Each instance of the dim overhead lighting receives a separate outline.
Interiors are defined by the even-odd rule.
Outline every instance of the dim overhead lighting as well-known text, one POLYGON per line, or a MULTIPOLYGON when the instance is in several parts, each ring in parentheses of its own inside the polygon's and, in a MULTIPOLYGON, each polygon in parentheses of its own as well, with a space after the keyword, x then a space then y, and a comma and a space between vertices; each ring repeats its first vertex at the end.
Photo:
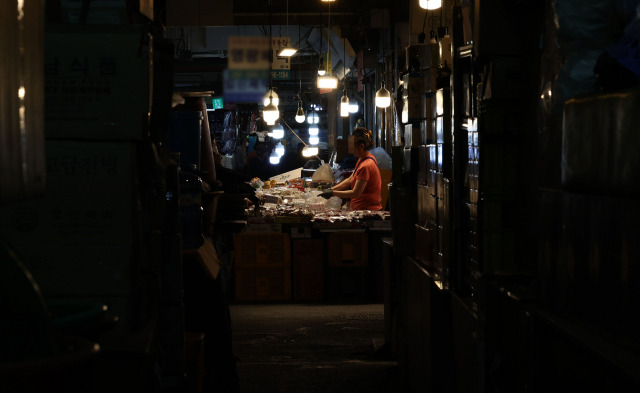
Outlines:
POLYGON ((281 49, 279 53, 278 54, 279 57, 290 57, 297 53, 297 49, 292 47, 284 47, 286 48, 281 49))
POLYGON ((311 146, 307 145, 303 148, 302 155, 305 157, 309 157, 317 155, 319 151, 317 146, 311 146))
POLYGON ((419 6, 424 9, 431 10, 437 9, 441 7, 442 5, 442 0, 419 0, 419 6))
POLYGON ((326 74, 326 70, 324 68, 320 67, 317 72, 319 76, 324 76, 326 74))
POLYGON ((271 102, 266 106, 264 107, 263 112, 263 117, 265 121, 268 125, 272 125, 276 123, 275 122, 279 117, 280 116, 278 108, 271 102))
MULTIPOLYGON (((340 117, 347 117, 350 115, 349 106, 349 101, 347 89, 346 70, 346 64, 343 68, 343 82, 344 86, 343 95, 341 99, 340 110, 340 117)), ((345 49, 346 45, 346 37, 343 41, 343 59, 346 59, 345 49)))
POLYGON ((277 107, 279 104, 279 98, 277 93, 272 89, 270 89, 266 94, 263 99, 263 105, 266 107, 271 102, 277 107))
POLYGON ((281 124, 278 124, 274 126, 272 130, 272 137, 275 139, 282 139, 284 136, 284 130, 281 124))
POLYGON ((388 90, 384 87, 384 83, 383 86, 376 92, 375 101, 375 105, 380 108, 386 108, 390 106, 391 100, 390 94, 388 90))
POLYGON ((285 151, 285 148, 282 142, 276 145, 275 151, 280 157, 284 155, 285 151))
POLYGON ((299 101, 298 106, 298 108, 295 117, 296 122, 301 123, 303 123, 304 122, 306 117, 304 111, 302 107, 302 101, 299 101))
POLYGON ((275 165, 279 163, 280 161, 280 154, 279 156, 275 150, 270 154, 269 161, 270 163, 275 165))
MULTIPOLYGON (((279 57, 290 57, 294 55, 297 51, 297 49, 292 47, 286 47, 282 49, 281 49, 278 54, 279 57)), ((289 39, 288 28, 288 0, 287 0, 286 5, 286 23, 287 21, 286 30, 287 40, 289 39)))
POLYGON ((350 113, 349 108, 349 100, 346 88, 343 92, 343 95, 341 99, 340 112, 341 117, 348 117, 350 113))
MULTIPOLYGON (((332 76, 329 72, 329 67, 331 60, 330 48, 331 44, 331 39, 330 35, 331 29, 331 10, 330 6, 331 2, 329 2, 328 7, 328 13, 327 46, 326 69, 326 74, 318 74, 320 75, 317 80, 317 87, 321 89, 335 89, 338 84, 338 79, 332 76)), ((322 41, 321 44, 322 47, 322 41)))
POLYGON ((318 88, 327 89, 333 89, 337 88, 338 82, 337 78, 330 75, 326 75, 324 76, 319 76, 317 80, 317 86, 318 88))
POLYGON ((311 111, 307 117, 307 120, 308 124, 318 124, 319 122, 319 116, 317 112, 313 111, 311 111))

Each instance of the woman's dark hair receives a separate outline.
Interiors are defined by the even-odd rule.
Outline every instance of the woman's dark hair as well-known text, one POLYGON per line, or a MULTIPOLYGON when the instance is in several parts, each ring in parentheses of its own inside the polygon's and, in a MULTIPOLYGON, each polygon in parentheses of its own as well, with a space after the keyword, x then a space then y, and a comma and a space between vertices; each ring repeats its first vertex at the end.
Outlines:
POLYGON ((366 150, 370 150, 374 145, 372 137, 372 132, 364 127, 358 127, 353 130, 352 134, 354 137, 354 141, 356 145, 363 144, 366 150))

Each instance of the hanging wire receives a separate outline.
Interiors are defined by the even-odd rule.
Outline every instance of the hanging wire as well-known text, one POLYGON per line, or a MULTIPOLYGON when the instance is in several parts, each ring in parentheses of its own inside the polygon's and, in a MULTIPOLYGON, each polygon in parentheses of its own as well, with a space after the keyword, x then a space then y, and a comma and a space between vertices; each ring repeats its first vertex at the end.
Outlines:
POLYGON ((329 2, 328 5, 328 30, 327 51, 327 59, 326 68, 327 74, 329 74, 329 70, 330 52, 330 44, 331 24, 331 17, 330 6, 331 2, 329 2))
MULTIPOLYGON (((347 87, 346 83, 347 81, 347 56, 345 47, 347 46, 347 41, 346 37, 342 37, 342 80, 344 81, 345 85, 345 90, 347 87)), ((342 33, 344 36, 344 31, 342 33)))
POLYGON ((427 17, 428 17, 428 10, 425 10, 425 15, 423 21, 423 25, 422 30, 418 37, 418 42, 420 43, 424 43, 426 36, 425 30, 427 17))
POLYGON ((301 14, 300 9, 299 7, 298 16, 298 41, 297 45, 299 50, 301 49, 300 45, 301 41, 301 14))
MULTIPOLYGON (((301 30, 300 26, 301 22, 300 16, 301 14, 300 9, 302 8, 299 8, 298 15, 298 42, 297 46, 299 51, 302 49, 300 45, 301 39, 301 30)), ((301 76, 301 69, 298 69, 299 79, 299 100, 302 101, 302 97, 301 76)))
POLYGON ((286 126, 293 134, 297 138, 306 146, 307 146, 307 142, 306 144, 298 135, 289 125, 283 117, 281 120, 280 118, 281 123, 284 123, 286 126))
MULTIPOLYGON (((305 143, 303 139, 299 137, 297 133, 291 128, 284 118, 283 117, 280 121, 290 130, 295 137, 299 139, 302 144, 306 147, 306 146, 310 146, 306 143, 305 143)), ((314 157, 318 158, 318 160, 323 160, 317 155, 311 156, 314 157)))
MULTIPOLYGON (((322 53, 323 38, 322 35, 321 28, 320 30, 320 53, 322 53)), ((322 8, 320 11, 320 18, 322 18, 322 8)), ((320 54, 319 62, 323 61, 322 60, 320 54)), ((320 70, 320 65, 319 68, 320 70)))
POLYGON ((286 36, 289 37, 288 26, 289 26, 288 21, 288 0, 286 2, 286 36))
POLYGON ((429 24, 430 28, 430 38, 435 38, 436 36, 435 30, 434 29, 435 19, 434 12, 432 12, 432 15, 431 15, 429 24))
POLYGON ((272 30, 272 0, 269 0, 269 38, 270 54, 269 58, 270 60, 270 67, 269 65, 270 70, 269 75, 269 85, 270 91, 272 88, 272 66, 273 59, 272 30))

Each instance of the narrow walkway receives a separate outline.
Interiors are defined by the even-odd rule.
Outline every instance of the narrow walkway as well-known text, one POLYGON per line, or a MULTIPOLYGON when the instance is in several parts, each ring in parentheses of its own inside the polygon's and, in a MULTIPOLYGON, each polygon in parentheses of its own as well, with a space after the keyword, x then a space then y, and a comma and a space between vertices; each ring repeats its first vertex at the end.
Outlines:
POLYGON ((384 353, 383 305, 379 304, 365 305, 271 304, 267 305, 234 304, 230 306, 233 335, 233 348, 236 358, 241 393, 266 392, 307 393, 320 392, 324 393, 343 392, 391 393, 400 392, 398 369, 396 360, 384 353))

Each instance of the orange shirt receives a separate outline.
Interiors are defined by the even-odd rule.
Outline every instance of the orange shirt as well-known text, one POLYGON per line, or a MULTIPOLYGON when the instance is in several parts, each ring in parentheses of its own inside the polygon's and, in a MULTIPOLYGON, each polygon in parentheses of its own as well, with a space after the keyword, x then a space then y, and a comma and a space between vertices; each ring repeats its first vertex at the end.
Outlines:
POLYGON ((350 206, 350 210, 372 210, 376 211, 382 209, 381 202, 381 177, 377 162, 372 154, 367 153, 367 156, 358 160, 355 167, 353 180, 351 184, 352 190, 355 185, 355 180, 363 180, 367 181, 364 189, 362 193, 359 197, 351 199, 350 206))

